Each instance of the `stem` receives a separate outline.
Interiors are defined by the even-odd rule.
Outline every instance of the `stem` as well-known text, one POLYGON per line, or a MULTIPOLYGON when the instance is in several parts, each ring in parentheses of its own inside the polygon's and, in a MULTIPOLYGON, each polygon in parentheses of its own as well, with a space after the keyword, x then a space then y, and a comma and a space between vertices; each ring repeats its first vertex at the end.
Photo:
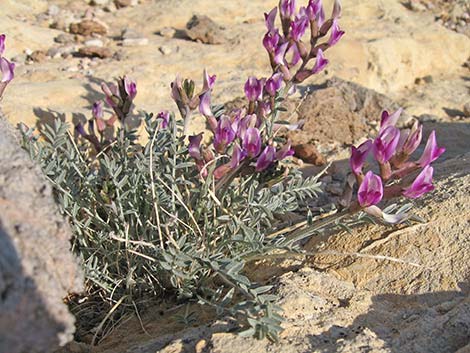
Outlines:
POLYGON ((184 108, 183 117, 184 121, 183 136, 187 136, 188 134, 189 124, 191 115, 191 110, 187 104, 184 108))

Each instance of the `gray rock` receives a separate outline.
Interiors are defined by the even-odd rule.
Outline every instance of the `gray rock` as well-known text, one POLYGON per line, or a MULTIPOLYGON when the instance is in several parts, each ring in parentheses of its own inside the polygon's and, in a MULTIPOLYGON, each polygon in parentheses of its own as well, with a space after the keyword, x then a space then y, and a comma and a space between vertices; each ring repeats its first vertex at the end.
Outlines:
POLYGON ((64 345, 73 338, 75 320, 62 300, 69 293, 82 291, 83 277, 76 259, 69 251, 71 231, 53 200, 51 187, 45 179, 40 170, 20 147, 17 142, 11 126, 0 115, 0 352, 21 353, 51 352, 60 345, 64 345))
POLYGON ((463 114, 464 112, 465 117, 470 118, 470 102, 468 102, 464 105, 463 110, 463 114))

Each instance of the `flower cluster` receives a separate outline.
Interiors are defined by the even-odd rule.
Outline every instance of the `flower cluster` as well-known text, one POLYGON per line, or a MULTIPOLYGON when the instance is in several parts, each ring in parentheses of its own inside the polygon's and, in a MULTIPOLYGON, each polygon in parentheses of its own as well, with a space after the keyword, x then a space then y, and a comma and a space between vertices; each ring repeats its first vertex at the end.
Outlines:
POLYGON ((282 72, 284 80, 299 83, 312 75, 322 71, 329 62, 324 56, 324 52, 338 42, 345 32, 340 29, 338 21, 341 15, 341 6, 339 0, 335 0, 333 10, 330 18, 326 21, 322 0, 309 0, 307 7, 301 6, 297 12, 296 0, 280 0, 279 8, 282 30, 282 35, 275 25, 278 8, 273 8, 270 12, 265 14, 265 19, 267 31, 263 39, 263 44, 268 53, 273 72, 282 72), (321 43, 318 42, 329 33, 329 38, 321 43), (315 60, 312 68, 307 67, 311 60, 315 60))
POLYGON ((0 38, 0 70, 1 74, 0 87, 0 100, 2 96, 6 87, 9 83, 14 77, 15 64, 11 62, 2 56, 5 50, 6 35, 1 33, 0 38))
POLYGON ((357 197, 358 205, 368 213, 372 215, 382 217, 389 223, 395 223, 401 221, 405 215, 400 215, 393 217, 384 213, 376 206, 382 199, 396 197, 402 195, 409 198, 415 199, 434 189, 432 182, 433 170, 431 164, 445 152, 445 148, 437 146, 435 131, 432 131, 428 138, 424 151, 419 159, 415 161, 409 161, 410 157, 420 144, 422 139, 422 125, 416 121, 410 129, 399 130, 396 125, 403 109, 399 109, 391 115, 386 110, 382 114, 379 132, 376 140, 367 140, 359 146, 351 148, 350 166, 359 186, 357 197), (363 168, 370 153, 378 164, 380 171, 379 176, 370 170, 364 175, 363 168), (409 179, 420 170, 415 179, 409 179))
POLYGON ((114 114, 108 119, 104 118, 103 102, 98 101, 93 104, 92 111, 92 118, 88 120, 88 133, 82 123, 78 122, 75 128, 78 134, 90 142, 95 148, 97 152, 101 151, 105 145, 109 144, 114 138, 114 124, 118 119, 123 125, 132 110, 133 101, 137 93, 137 87, 135 82, 126 76, 117 80, 117 84, 112 83, 110 84, 103 83, 101 86, 105 96, 105 103, 112 109, 114 114))

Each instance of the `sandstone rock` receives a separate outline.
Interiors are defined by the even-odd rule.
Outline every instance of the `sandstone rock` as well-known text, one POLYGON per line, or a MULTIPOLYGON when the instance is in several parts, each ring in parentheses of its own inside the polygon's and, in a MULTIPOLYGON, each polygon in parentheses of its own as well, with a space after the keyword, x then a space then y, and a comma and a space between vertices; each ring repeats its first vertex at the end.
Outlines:
MULTIPOLYGON (((298 119, 305 121, 302 129, 288 132, 287 136, 292 140, 294 146, 315 142, 321 148, 320 152, 337 153, 343 146, 355 144, 364 138, 375 134, 381 114, 384 109, 391 111, 397 110, 399 106, 389 98, 375 91, 356 84, 338 79, 333 79, 326 82, 324 86, 317 88, 304 99, 298 108, 298 119)), ((400 121, 399 125, 407 122, 409 118, 404 112, 400 121)))
POLYGON ((207 16, 203 15, 202 16, 194 15, 186 25, 185 33, 191 40, 195 41, 199 41, 205 44, 221 44, 225 42, 224 34, 221 27, 217 24, 211 19, 207 16))
POLYGON ((37 50, 28 55, 28 59, 34 62, 36 62, 40 63, 45 61, 46 59, 47 61, 47 55, 44 51, 38 50, 37 50))
POLYGON ((102 59, 109 58, 113 55, 111 50, 110 49, 105 47, 91 46, 86 46, 88 47, 83 47, 79 49, 79 54, 88 57, 97 57, 102 59))
POLYGON ((86 40, 84 43, 85 46, 92 47, 103 47, 104 45, 103 41, 102 40, 97 38, 93 38, 93 39, 86 40))
POLYGON ((102 23, 96 20, 92 20, 86 19, 78 23, 74 23, 70 24, 70 32, 74 34, 79 34, 85 36, 89 36, 95 34, 102 35, 106 35, 108 31, 107 26, 102 23))
POLYGON ((11 127, 0 116, 0 352, 16 353, 29 352, 49 352, 71 340, 73 335, 75 319, 68 311, 63 299, 69 292, 81 292, 83 279, 76 260, 70 252, 70 244, 71 230, 59 211, 53 200, 51 187, 42 175, 40 169, 31 162, 28 156, 18 145, 11 127))
POLYGON ((308 143, 303 144, 294 144, 293 147, 295 152, 295 156, 301 159, 305 162, 319 166, 323 165, 327 162, 325 158, 318 150, 314 144, 308 143))
POLYGON ((163 27, 159 32, 159 33, 162 37, 169 38, 173 38, 176 32, 174 28, 168 27, 163 27))

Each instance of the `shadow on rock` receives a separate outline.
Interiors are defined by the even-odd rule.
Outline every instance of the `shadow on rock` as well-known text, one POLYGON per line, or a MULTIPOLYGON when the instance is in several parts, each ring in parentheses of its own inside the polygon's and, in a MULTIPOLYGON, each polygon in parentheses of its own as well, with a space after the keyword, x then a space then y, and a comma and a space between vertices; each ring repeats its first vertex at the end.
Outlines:
POLYGON ((349 351, 353 352, 360 351, 366 347, 370 351, 399 353, 406 352, 433 353, 454 352, 470 343, 470 306, 469 287, 467 283, 461 285, 461 291, 445 291, 413 295, 383 294, 373 296, 371 305, 367 313, 358 316, 350 326, 344 327, 334 325, 327 331, 319 335, 309 337, 312 350, 325 353, 329 353, 349 351))

